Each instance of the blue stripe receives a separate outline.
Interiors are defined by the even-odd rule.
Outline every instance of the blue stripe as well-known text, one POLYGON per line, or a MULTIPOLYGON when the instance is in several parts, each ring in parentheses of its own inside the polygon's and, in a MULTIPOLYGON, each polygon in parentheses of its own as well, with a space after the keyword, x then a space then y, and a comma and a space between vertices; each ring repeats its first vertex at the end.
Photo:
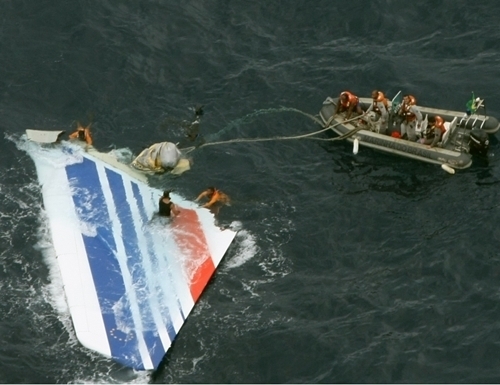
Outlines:
POLYGON ((144 339, 150 355, 153 362, 160 363, 165 353, 165 349, 163 348, 149 303, 150 293, 147 279, 142 261, 144 257, 141 252, 137 242, 139 242, 134 223, 134 220, 130 206, 126 196, 123 179, 121 175, 107 168, 105 170, 111 190, 117 214, 121 224, 121 228, 122 232, 121 236, 125 249, 128 268, 132 278, 133 288, 136 294, 137 304, 140 309, 144 339))
POLYGON ((127 295, 119 264, 116 256, 117 250, 113 235, 111 231, 112 227, 95 163, 85 158, 83 162, 67 166, 66 171, 70 185, 73 189, 73 199, 78 217, 80 221, 95 227, 96 233, 93 237, 82 235, 90 266, 105 326, 112 357, 117 361, 136 370, 144 370, 144 366, 139 352, 138 345, 127 295), (118 329, 115 313, 117 308, 121 309, 120 318, 120 326, 124 327, 123 322, 128 323, 130 334, 125 334, 118 329))
MULTIPOLYGON (((147 226, 149 222, 143 199, 138 186, 136 183, 132 183, 132 188, 144 228, 147 226)), ((160 310, 162 315, 162 317, 165 322, 166 327, 170 340, 173 341, 176 336, 176 333, 173 324, 172 318, 169 311, 168 306, 161 306, 160 310)), ((152 262, 152 266, 157 267, 158 265, 158 259, 154 250, 153 240, 151 235, 147 230, 145 234, 148 252, 152 262)), ((165 298, 165 294, 160 286, 156 288, 160 303, 161 304, 167 304, 168 302, 165 298)), ((178 309, 184 321, 185 319, 180 302, 177 300, 178 309)), ((167 270, 168 282, 173 286, 171 275, 171 272, 167 270)))

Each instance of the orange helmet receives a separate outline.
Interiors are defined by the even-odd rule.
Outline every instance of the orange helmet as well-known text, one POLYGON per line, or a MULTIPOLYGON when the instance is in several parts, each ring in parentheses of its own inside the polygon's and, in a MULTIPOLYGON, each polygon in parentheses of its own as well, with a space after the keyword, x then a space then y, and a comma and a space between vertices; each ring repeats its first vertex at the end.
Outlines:
POLYGON ((381 91, 376 90, 372 91, 372 99, 373 99, 378 102, 384 102, 385 98, 386 100, 384 93, 381 91))
POLYGON ((405 102, 409 105, 416 105, 417 102, 415 97, 412 95, 408 95, 410 94, 404 96, 404 98, 405 102))

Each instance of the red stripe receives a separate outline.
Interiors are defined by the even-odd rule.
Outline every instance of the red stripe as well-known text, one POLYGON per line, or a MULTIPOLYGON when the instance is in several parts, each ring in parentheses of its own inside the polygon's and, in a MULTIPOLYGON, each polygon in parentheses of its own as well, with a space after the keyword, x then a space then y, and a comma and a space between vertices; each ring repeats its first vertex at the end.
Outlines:
POLYGON ((173 219, 172 224, 173 232, 177 243, 184 256, 184 268, 190 280, 190 289, 193 300, 197 301, 215 270, 215 266, 211 257, 204 232, 203 231, 197 214, 194 210, 181 208, 181 213, 173 219))

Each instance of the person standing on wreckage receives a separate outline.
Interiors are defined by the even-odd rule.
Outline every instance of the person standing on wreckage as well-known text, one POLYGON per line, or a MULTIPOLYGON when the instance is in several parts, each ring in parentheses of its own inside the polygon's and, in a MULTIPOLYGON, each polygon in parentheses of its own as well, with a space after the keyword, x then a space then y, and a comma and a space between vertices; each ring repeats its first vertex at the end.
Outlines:
POLYGON ((416 105, 416 98, 411 95, 405 95, 399 111, 399 115, 403 116, 403 121, 401 124, 401 133, 402 139, 407 139, 413 142, 417 141, 416 131, 416 127, 421 125, 423 119, 422 115, 420 111, 416 105))

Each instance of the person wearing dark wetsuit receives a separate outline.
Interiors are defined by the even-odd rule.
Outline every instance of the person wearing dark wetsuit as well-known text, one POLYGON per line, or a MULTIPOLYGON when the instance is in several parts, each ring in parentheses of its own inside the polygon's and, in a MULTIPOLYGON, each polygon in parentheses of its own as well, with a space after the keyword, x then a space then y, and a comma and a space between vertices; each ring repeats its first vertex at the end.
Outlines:
POLYGON ((159 215, 161 216, 168 217, 172 217, 178 215, 180 212, 177 207, 170 199, 170 191, 164 191, 163 195, 162 196, 159 200, 159 215))

